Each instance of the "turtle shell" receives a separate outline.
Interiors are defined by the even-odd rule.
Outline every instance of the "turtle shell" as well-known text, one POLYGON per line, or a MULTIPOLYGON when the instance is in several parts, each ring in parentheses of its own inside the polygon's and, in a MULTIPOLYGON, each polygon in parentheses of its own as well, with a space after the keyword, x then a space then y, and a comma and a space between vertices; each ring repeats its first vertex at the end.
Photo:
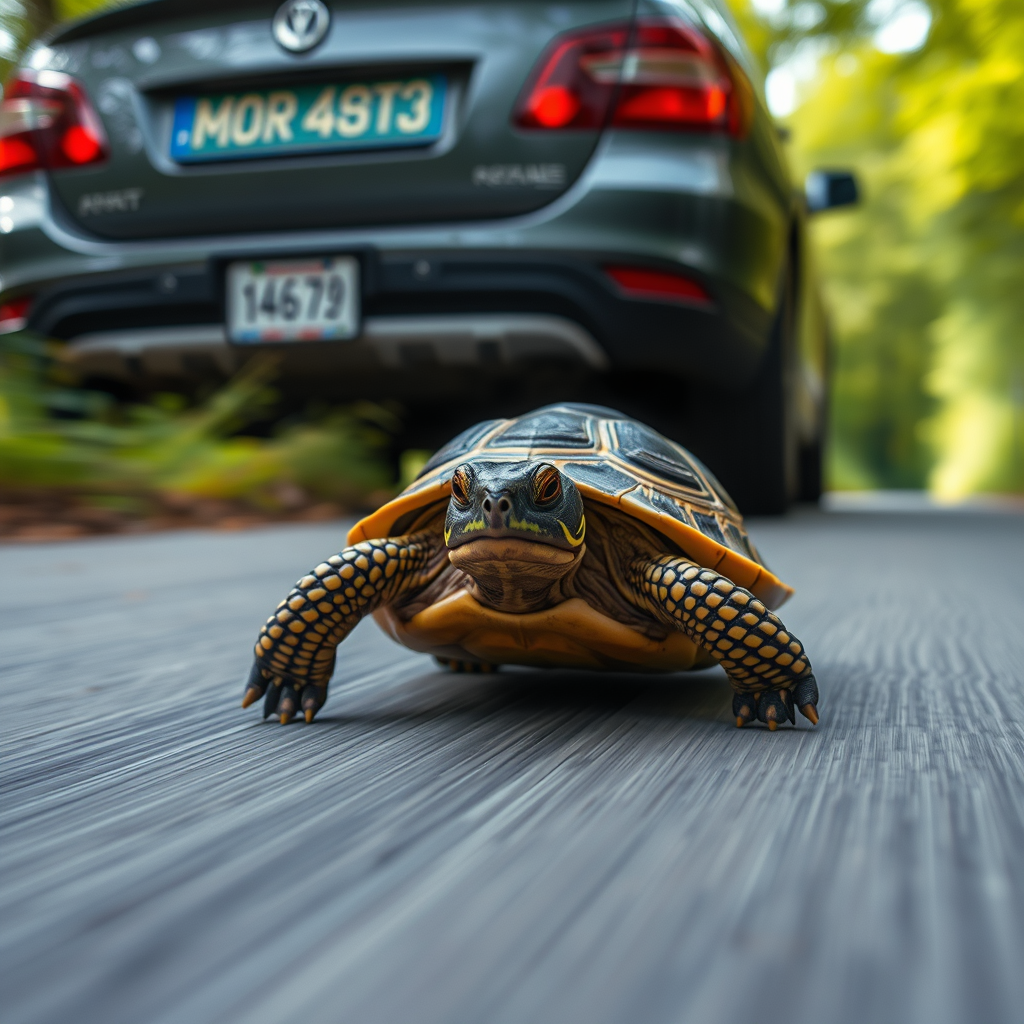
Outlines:
POLYGON ((514 419, 482 421, 457 436, 430 459, 414 483, 380 509, 357 523, 349 533, 349 544, 393 534, 395 526, 426 506, 449 499, 451 474, 462 463, 476 460, 489 462, 539 460, 552 464, 574 481, 585 500, 616 507, 670 538, 687 556, 703 566, 714 569, 755 594, 770 607, 778 607, 793 591, 769 571, 749 539, 741 516, 731 498, 709 470, 692 453, 643 424, 612 409, 593 405, 565 403, 547 406, 514 419))

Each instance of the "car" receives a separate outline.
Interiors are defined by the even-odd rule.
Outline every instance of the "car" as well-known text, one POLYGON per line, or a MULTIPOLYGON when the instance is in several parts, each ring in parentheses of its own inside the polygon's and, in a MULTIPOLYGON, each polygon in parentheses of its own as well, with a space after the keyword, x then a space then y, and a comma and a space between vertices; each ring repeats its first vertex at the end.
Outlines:
POLYGON ((805 238, 808 212, 851 201, 852 179, 840 172, 818 173, 809 196, 792 178, 754 66, 726 7, 716 0, 301 0, 147 0, 65 24, 31 48, 5 88, 0 115, 0 330, 28 329, 56 340, 86 381, 113 389, 183 388, 227 376, 260 352, 275 352, 286 398, 395 400, 406 410, 403 444, 433 449, 464 425, 554 401, 577 400, 614 405, 685 444, 713 468, 745 512, 777 512, 820 493, 828 372, 827 327, 805 238))

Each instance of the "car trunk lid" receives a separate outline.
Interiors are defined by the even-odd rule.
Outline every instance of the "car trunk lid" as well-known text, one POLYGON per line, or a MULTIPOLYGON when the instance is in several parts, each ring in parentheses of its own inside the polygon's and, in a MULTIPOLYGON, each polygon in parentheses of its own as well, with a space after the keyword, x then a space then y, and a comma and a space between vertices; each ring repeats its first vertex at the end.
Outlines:
POLYGON ((53 193, 68 217, 92 234, 119 239, 450 221, 511 216, 539 208, 567 189, 583 170, 598 141, 601 126, 567 131, 530 131, 513 125, 514 106, 535 66, 555 36, 586 25, 629 21, 634 0, 571 0, 555 5, 529 0, 450 4, 332 2, 326 36, 309 52, 291 53, 274 38, 273 24, 280 5, 224 0, 151 0, 71 27, 51 41, 48 66, 71 75, 85 87, 109 136, 110 158, 101 164, 51 173, 53 193))

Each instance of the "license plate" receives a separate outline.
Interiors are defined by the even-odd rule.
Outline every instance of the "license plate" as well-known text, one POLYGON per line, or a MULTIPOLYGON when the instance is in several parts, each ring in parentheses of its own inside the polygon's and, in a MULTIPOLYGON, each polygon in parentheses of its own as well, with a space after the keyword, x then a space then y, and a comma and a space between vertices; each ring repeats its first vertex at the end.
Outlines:
POLYGON ((349 255, 324 258, 267 262, 236 262, 228 265, 226 279, 228 335, 232 341, 244 344, 345 339, 354 337, 359 331, 359 268, 357 260, 349 255))
POLYGON ((436 141, 442 132, 447 85, 444 75, 429 75, 415 78, 283 88, 176 98, 169 155, 179 164, 328 151, 413 146, 436 141))

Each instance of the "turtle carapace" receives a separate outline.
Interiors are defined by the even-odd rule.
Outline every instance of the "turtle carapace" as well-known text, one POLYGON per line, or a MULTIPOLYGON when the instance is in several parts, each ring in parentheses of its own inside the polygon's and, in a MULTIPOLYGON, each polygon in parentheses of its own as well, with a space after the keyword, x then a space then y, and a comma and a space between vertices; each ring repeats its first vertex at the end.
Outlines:
POLYGON ((348 546, 304 575, 261 629, 242 706, 265 695, 264 710, 286 723, 301 709, 309 722, 325 702, 338 645, 369 612, 394 639, 453 668, 487 670, 502 664, 620 670, 681 671, 720 663, 733 683, 736 726, 758 719, 774 729, 798 709, 816 724, 817 686, 804 648, 773 612, 792 592, 767 568, 748 538, 740 513, 715 478, 692 454, 640 423, 604 407, 560 403, 511 420, 486 421, 464 432, 437 453, 410 488, 351 528, 348 546))

